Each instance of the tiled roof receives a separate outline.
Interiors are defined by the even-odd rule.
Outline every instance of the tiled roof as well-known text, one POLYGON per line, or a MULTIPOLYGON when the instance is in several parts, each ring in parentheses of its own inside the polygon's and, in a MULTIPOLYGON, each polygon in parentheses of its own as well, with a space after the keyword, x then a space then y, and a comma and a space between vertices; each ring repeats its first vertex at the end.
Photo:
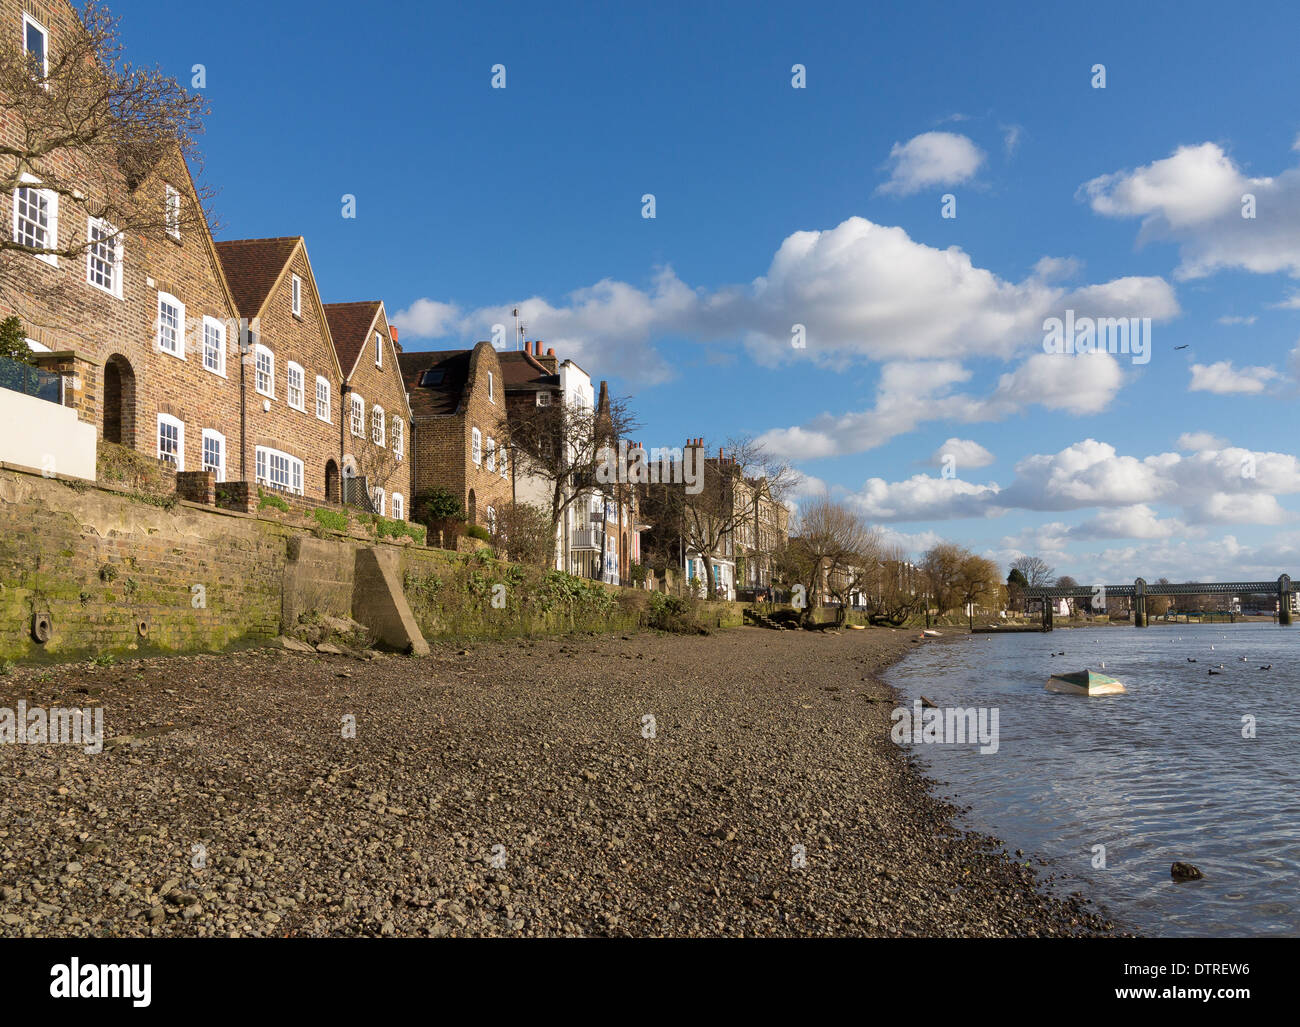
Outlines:
POLYGON ((258 314, 298 243, 301 237, 281 237, 266 239, 220 241, 215 243, 225 274, 241 316, 249 319, 258 314))
POLYGON ((497 352, 505 387, 510 390, 519 389, 553 389, 559 387, 559 376, 551 373, 528 354, 522 351, 497 352))
POLYGON ((369 329, 374 320, 380 305, 380 301, 363 301, 347 303, 325 304, 324 308, 337 355, 344 374, 350 375, 362 351, 369 342, 369 329))
POLYGON ((410 397, 411 408, 415 417, 451 415, 457 411, 468 379, 472 350, 463 349, 454 351, 402 352, 398 357, 405 385, 410 397), (426 377, 428 371, 436 372, 426 377))

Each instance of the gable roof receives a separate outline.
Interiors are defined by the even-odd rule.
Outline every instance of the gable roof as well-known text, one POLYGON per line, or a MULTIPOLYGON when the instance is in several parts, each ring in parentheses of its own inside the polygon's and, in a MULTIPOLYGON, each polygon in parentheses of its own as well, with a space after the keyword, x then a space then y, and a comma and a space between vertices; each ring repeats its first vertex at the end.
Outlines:
POLYGON ((362 301, 356 302, 325 304, 324 308, 339 360, 347 378, 355 371, 361 353, 367 348, 371 332, 382 306, 381 301, 362 301))
POLYGON ((524 351, 497 352, 505 389, 512 391, 539 391, 559 388, 559 376, 551 372, 530 354, 524 351))
POLYGON ((398 357, 413 413, 415 417, 452 415, 457 412, 469 377, 471 350, 462 349, 449 351, 403 352, 398 357), (426 379, 426 371, 441 372, 426 379))
POLYGON ((279 238, 219 241, 215 245, 241 316, 250 319, 259 315, 273 289, 302 241, 302 237, 277 237, 279 238))

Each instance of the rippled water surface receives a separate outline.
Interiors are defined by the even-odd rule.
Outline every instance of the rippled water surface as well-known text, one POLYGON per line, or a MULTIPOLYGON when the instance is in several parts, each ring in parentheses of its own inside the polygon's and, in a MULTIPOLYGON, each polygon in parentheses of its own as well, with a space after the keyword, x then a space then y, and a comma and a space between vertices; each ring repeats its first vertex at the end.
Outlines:
POLYGON ((1000 751, 981 755, 973 745, 917 745, 918 752, 954 802, 971 807, 970 821, 1016 848, 1047 859, 1069 889, 1083 890, 1126 926, 1154 935, 1300 935, 1300 627, 1247 624, 1062 630, 1048 634, 976 635, 949 644, 921 646, 886 675, 910 700, 922 693, 939 705, 998 707, 1000 751), (1051 673, 1102 668, 1109 674, 1127 685, 1128 695, 1088 698, 1050 694, 1043 687, 1051 673), (1200 882, 1172 883, 1168 869, 1175 860, 1195 862, 1207 876, 1200 882), (1092 867, 1094 845, 1105 845, 1106 868, 1092 867), (1254 717, 1256 738, 1243 738, 1243 717, 1254 717))

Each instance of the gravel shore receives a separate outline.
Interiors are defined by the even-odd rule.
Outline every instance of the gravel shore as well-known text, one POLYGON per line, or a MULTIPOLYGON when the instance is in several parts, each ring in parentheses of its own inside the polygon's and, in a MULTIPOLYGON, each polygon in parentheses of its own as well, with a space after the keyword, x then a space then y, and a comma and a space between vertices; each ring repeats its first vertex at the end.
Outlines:
POLYGON ((137 660, 106 667, 22 668, 0 679, 0 708, 103 705, 107 747, 96 756, 71 745, 0 745, 0 936, 1053 936, 1106 934, 1112 925, 1077 898, 1049 898, 1037 876, 992 839, 962 831, 887 732, 894 697, 875 675, 914 644, 914 633, 881 629, 825 634, 745 628, 703 637, 638 634, 435 646, 431 658, 330 656, 263 648, 230 654, 137 660), (343 737, 347 717, 355 717, 355 738, 343 737))

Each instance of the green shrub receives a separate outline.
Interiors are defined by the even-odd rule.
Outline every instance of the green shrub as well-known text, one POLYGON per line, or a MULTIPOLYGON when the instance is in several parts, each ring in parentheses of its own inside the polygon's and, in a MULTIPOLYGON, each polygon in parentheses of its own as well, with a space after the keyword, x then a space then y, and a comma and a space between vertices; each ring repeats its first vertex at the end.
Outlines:
POLYGON ((320 527, 333 531, 346 532, 349 525, 349 519, 346 511, 334 510, 326 508, 314 508, 313 513, 314 519, 320 527))
POLYGON ((426 537, 426 529, 424 525, 409 523, 405 521, 376 517, 375 522, 376 534, 378 538, 388 538, 411 537, 416 543, 424 545, 426 537))
POLYGON ((259 489, 259 500, 258 509, 274 508, 283 512, 289 512, 290 508, 289 504, 281 497, 274 494, 266 493, 261 489, 259 489))
POLYGON ((464 534, 470 537, 486 542, 491 542, 492 537, 487 528, 481 525, 471 524, 466 526, 464 534))

